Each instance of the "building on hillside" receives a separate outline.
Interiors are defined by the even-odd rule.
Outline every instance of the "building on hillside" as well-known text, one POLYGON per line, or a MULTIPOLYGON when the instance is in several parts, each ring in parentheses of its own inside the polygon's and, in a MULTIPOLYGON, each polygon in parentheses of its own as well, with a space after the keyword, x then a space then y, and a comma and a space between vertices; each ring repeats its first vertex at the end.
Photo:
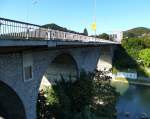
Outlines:
POLYGON ((121 31, 122 32, 117 32, 109 35, 109 39, 113 41, 115 41, 119 43, 121 43, 121 42, 123 38, 123 32, 121 31))

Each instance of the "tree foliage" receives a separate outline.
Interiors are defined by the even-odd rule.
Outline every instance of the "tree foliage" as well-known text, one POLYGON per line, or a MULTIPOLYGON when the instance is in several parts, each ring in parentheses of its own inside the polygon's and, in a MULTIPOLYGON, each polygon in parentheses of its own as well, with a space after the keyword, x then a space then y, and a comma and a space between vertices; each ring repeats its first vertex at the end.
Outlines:
POLYGON ((143 63, 145 67, 150 67, 150 48, 148 48, 141 50, 139 53, 139 57, 142 61, 142 63, 143 63))
POLYGON ((139 51, 145 48, 144 42, 142 38, 129 38, 122 41, 122 47, 125 49, 129 56, 136 60, 138 59, 138 55, 139 51))
POLYGON ((42 26, 42 27, 51 29, 56 30, 67 32, 78 34, 83 35, 83 33, 75 32, 77 31, 70 30, 64 27, 62 27, 56 24, 52 23, 53 24, 46 24, 42 26))
POLYGON ((117 99, 119 95, 115 90, 115 88, 110 85, 110 83, 111 77, 107 75, 111 72, 109 71, 98 71, 96 70, 94 77, 95 81, 94 79, 94 100, 92 104, 93 104, 92 108, 96 114, 97 115, 104 118, 108 117, 106 118, 111 119, 115 119, 116 108, 115 107, 117 99))
POLYGON ((83 32, 83 36, 84 35, 88 36, 88 32, 86 28, 85 28, 83 32))
MULTIPOLYGON (((66 81, 62 76, 62 80, 58 82, 55 83, 58 85, 54 85, 51 90, 53 89, 53 91, 49 91, 50 94, 44 93, 39 95, 38 106, 38 119, 53 119, 51 118, 60 119, 96 119, 101 118, 106 119, 104 118, 114 119, 116 111, 115 106, 118 95, 113 87, 111 87, 110 82, 110 77, 106 75, 106 73, 101 71, 97 71, 94 73, 88 73, 82 72, 79 79, 73 82, 71 81, 73 80, 66 81), (47 96, 43 95, 47 94, 47 96), (92 79, 94 78, 95 80, 92 79)), ((50 89, 49 87, 48 90, 50 89)))
POLYGON ((98 38, 102 39, 109 40, 109 35, 105 33, 103 33, 99 35, 98 38))
POLYGON ((114 52, 115 53, 114 56, 114 66, 117 68, 123 67, 124 68, 135 68, 140 67, 141 64, 139 58, 140 60, 139 54, 141 51, 142 50, 146 48, 150 48, 150 38, 148 37, 144 37, 140 38, 129 38, 123 39, 121 46, 120 46, 117 48, 116 49, 114 52))
POLYGON ((128 30, 124 32, 124 37, 133 38, 137 38, 142 36, 146 36, 146 35, 150 34, 150 29, 148 28, 142 27, 139 27, 135 28, 128 30))
POLYGON ((150 37, 143 37, 142 40, 143 38, 143 43, 145 48, 150 48, 150 37))
POLYGON ((86 106, 88 106, 92 103, 93 87, 93 81, 90 74, 85 75, 87 74, 83 72, 82 72, 79 79, 73 82, 72 81, 70 77, 70 80, 66 81, 62 75, 61 81, 56 81, 56 85, 53 85, 52 88, 47 88, 49 93, 48 95, 46 90, 45 93, 42 95, 38 95, 40 96, 39 98, 43 100, 38 101, 38 118, 41 119, 52 119, 52 117, 55 117, 57 119, 76 119, 80 117, 82 119, 83 119, 82 116, 86 117, 85 116, 82 111, 85 110, 86 106), (47 94, 47 95, 45 98, 44 95, 47 94), (41 98, 42 97, 44 98, 41 98), (46 105, 47 104, 49 105, 46 105), (43 108, 44 107, 46 108, 43 108))

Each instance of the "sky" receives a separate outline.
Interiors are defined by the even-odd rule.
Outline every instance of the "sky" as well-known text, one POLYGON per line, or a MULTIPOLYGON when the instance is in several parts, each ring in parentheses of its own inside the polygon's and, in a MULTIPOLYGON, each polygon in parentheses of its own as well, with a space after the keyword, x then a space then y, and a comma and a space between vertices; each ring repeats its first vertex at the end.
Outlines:
POLYGON ((85 27, 91 35, 95 32, 91 30, 91 25, 94 21, 94 15, 96 16, 97 30, 97 34, 99 34, 105 32, 107 33, 111 32, 115 32, 127 30, 136 27, 146 27, 150 28, 150 0, 96 0, 96 8, 94 11, 94 0, 0 0, 0 17, 16 20, 42 25, 50 23, 55 23, 59 25, 78 32, 82 32, 85 27))

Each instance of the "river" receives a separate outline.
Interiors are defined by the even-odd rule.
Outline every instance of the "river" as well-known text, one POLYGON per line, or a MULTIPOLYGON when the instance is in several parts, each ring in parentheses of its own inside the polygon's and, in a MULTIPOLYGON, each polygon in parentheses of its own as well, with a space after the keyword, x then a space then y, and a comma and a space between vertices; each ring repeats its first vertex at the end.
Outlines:
POLYGON ((117 115, 118 113, 117 119, 141 119, 142 115, 144 118, 144 116, 149 117, 144 119, 150 119, 150 86, 146 86, 132 85, 127 84, 129 83, 120 82, 116 82, 112 85, 115 86, 120 93, 122 95, 120 96, 116 106, 117 110, 117 115))

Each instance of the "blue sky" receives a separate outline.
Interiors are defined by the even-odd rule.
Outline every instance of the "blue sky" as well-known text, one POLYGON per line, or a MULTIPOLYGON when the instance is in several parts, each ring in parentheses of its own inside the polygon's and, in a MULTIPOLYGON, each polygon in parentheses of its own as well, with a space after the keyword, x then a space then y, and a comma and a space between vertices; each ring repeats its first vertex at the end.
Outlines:
MULTIPOLYGON (((59 25, 75 31, 82 32, 85 27, 87 28, 90 34, 94 34, 90 27, 93 21, 94 12, 93 8, 94 4, 94 0, 0 0, 0 17, 3 17, 11 19, 23 21, 27 21, 35 24, 39 24, 41 25, 49 23, 55 23, 59 25)), ((150 27, 150 0, 96 0, 96 12, 97 30, 97 34, 104 32, 110 32, 115 31, 126 30, 135 27, 143 26, 144 27, 150 27)))

